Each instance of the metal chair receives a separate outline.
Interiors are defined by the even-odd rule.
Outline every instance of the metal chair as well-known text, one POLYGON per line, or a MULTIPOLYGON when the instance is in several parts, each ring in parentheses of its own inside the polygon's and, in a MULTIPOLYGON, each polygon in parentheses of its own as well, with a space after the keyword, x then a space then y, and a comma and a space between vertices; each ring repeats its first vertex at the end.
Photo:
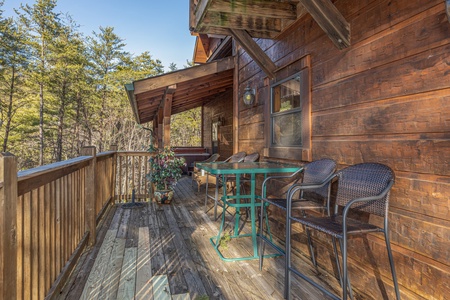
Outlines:
POLYGON ((397 300, 400 296, 389 239, 388 226, 388 207, 390 190, 394 183, 394 172, 388 166, 377 163, 362 163, 345 168, 335 174, 338 181, 338 187, 334 212, 332 216, 318 217, 309 216, 303 217, 296 217, 292 215, 293 194, 299 190, 303 190, 301 185, 290 190, 287 206, 286 249, 286 260, 285 297, 290 300, 290 277, 292 272, 299 276, 334 299, 339 298, 294 268, 291 261, 291 222, 298 222, 307 227, 327 234, 332 237, 337 267, 343 295, 342 299, 347 299, 348 292, 352 298, 352 291, 347 268, 347 236, 358 234, 365 234, 373 232, 380 232, 384 233, 394 286, 397 300), (383 228, 358 219, 358 220, 348 217, 350 211, 362 213, 374 214, 384 218, 383 228), (342 274, 335 240, 339 239, 342 256, 342 274))
MULTIPOLYGON (((206 182, 205 203, 205 212, 207 212, 208 211, 207 206, 208 199, 210 199, 214 200, 214 219, 217 219, 217 207, 219 199, 219 188, 222 183, 220 177, 220 175, 212 175, 208 173, 206 175, 206 182), (209 179, 209 175, 215 177, 215 191, 214 196, 208 194, 209 179)), ((224 161, 217 163, 223 163, 228 162, 233 163, 238 162, 242 162, 246 156, 246 152, 239 152, 234 154, 228 158, 224 161)))
MULTIPOLYGON (((299 197, 292 200, 293 209, 300 210, 305 217, 305 210, 318 210, 324 213, 329 213, 330 185, 328 180, 332 177, 336 167, 335 161, 331 159, 321 159, 309 163, 295 173, 289 176, 274 176, 266 178, 262 185, 262 190, 263 194, 261 200, 263 209, 260 212, 260 254, 259 256, 260 270, 262 269, 264 256, 265 246, 267 242, 271 242, 272 238, 268 241, 263 237, 264 231, 264 219, 266 218, 267 231, 270 233, 269 225, 266 214, 266 208, 270 203, 286 212, 287 205, 287 197, 292 189, 299 186, 305 187, 309 185, 319 184, 327 182, 319 188, 315 187, 308 190, 310 192, 307 196, 303 191, 299 193, 299 197), (284 198, 266 198, 266 187, 270 181, 274 180, 289 179, 297 178, 290 187, 284 198), (298 176, 303 174, 303 178, 298 176)), ((309 250, 313 264, 316 265, 310 232, 306 229, 309 250)), ((282 253, 282 249, 272 243, 268 243, 282 253)))
POLYGON ((197 182, 198 188, 198 192, 200 191, 200 187, 205 181, 206 183, 206 174, 197 168, 196 165, 198 163, 208 163, 217 161, 217 160, 220 156, 220 155, 216 153, 217 154, 212 154, 209 158, 203 161, 193 163, 193 170, 191 176, 191 186, 194 181, 197 182))

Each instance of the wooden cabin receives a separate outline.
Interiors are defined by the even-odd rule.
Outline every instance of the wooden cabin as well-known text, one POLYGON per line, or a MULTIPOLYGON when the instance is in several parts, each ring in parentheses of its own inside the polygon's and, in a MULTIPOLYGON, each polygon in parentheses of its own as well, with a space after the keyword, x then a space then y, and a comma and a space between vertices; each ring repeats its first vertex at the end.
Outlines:
MULTIPOLYGON (((227 157, 238 151, 259 152, 262 160, 293 162, 299 164, 326 157, 336 160, 340 168, 362 162, 381 162, 391 167, 396 175, 389 208, 390 236, 402 299, 447 299, 450 290, 450 0, 289 0, 285 1, 241 0, 190 0, 190 30, 198 39, 193 53, 198 66, 136 81, 125 86, 137 123, 152 122, 159 147, 170 145, 170 115, 196 107, 202 107, 203 127, 201 150, 227 157), (253 94, 254 102, 245 105, 242 97, 253 94)), ((193 280, 201 277, 207 284, 195 296, 202 296, 205 291, 213 298, 238 299, 259 298, 248 291, 254 291, 273 299, 282 299, 283 264, 270 259, 262 272, 250 263, 228 265, 209 253, 212 248, 207 240, 217 227, 203 212, 203 195, 185 183, 177 194, 187 200, 157 211, 152 203, 142 212, 115 214, 116 203, 133 198, 131 190, 135 188, 137 198, 148 198, 144 176, 148 171, 147 159, 150 154, 112 151, 97 154, 94 148, 88 146, 81 157, 17 173, 16 157, 7 153, 0 154, 0 299, 78 299, 84 289, 76 286, 77 281, 95 288, 114 277, 92 279, 86 268, 79 267, 81 260, 93 268, 107 264, 94 257, 103 241, 114 243, 113 235, 121 236, 122 251, 141 259, 140 252, 146 258, 135 286, 147 290, 148 278, 140 277, 165 264, 149 266, 147 250, 154 251, 151 263, 164 257, 162 251, 170 248, 179 250, 193 280), (148 230, 157 232, 156 240, 148 240, 148 230), (193 263, 187 244, 201 263, 193 263), (160 223, 162 213, 172 218, 160 223), (139 252, 138 240, 146 243, 139 252), (137 239, 142 228, 145 238, 137 239), (132 216, 145 216, 143 220, 132 216)), ((383 238, 371 233, 366 239, 356 238, 349 241, 349 274, 359 299, 395 299, 383 238)), ((330 240, 324 236, 313 234, 322 281, 334 277, 330 240)), ((280 211, 272 209, 270 215, 271 229, 283 241, 285 218, 280 211)), ((299 260, 309 256, 305 239, 298 237, 293 241, 299 260)), ((174 251, 167 253, 167 273, 173 274, 176 265, 169 262, 180 258, 174 251)), ((311 296, 315 288, 296 282, 307 290, 303 298, 324 299, 319 295, 311 296)), ((173 276, 174 286, 179 288, 179 275, 173 276)), ((128 261, 122 257, 114 256, 117 261, 128 261)), ((299 236, 303 235, 302 228, 296 227, 299 236)))
MULTIPOLYGON (((390 1, 322 0, 262 1, 190 0, 190 30, 197 38, 193 59, 200 66, 134 82, 128 92, 138 123, 152 122, 161 145, 170 144, 169 115, 201 104, 203 108, 203 147, 224 157, 238 151, 259 152, 263 160, 290 161, 301 163, 327 157, 336 160, 340 168, 362 162, 379 162, 389 165, 397 174, 389 209, 390 233, 401 292, 404 299, 445 299, 450 292, 450 133, 450 2, 443 0, 406 0, 390 1), (243 94, 248 90, 254 93, 254 102, 249 105, 243 104, 243 94), (284 87, 284 94, 280 95, 280 87, 284 87)), ((353 286, 367 299, 395 298, 382 238, 372 234, 367 240, 355 238, 350 247, 350 274, 353 286)), ((320 236, 314 236, 320 264, 333 274, 329 242, 320 236)), ((273 211, 272 220, 281 237, 284 233, 284 215, 273 211)), ((305 243, 297 242, 296 247, 307 254, 305 243)))

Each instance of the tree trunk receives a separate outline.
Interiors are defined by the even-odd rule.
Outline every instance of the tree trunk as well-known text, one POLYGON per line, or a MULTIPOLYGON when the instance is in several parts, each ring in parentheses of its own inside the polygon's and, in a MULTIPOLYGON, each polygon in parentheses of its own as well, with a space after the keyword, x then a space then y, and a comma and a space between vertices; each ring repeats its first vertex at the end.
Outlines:
POLYGON ((12 66, 12 73, 10 86, 9 93, 9 101, 7 111, 7 118, 5 128, 5 134, 2 148, 2 152, 7 152, 7 148, 8 142, 11 126, 12 113, 13 105, 14 85, 15 81, 15 68, 16 67, 12 66))
POLYGON ((39 165, 43 165, 44 163, 44 148, 45 150, 44 141, 44 91, 43 76, 43 72, 45 72, 45 62, 44 57, 45 43, 43 39, 43 37, 41 37, 41 68, 42 66, 41 72, 41 76, 39 84, 40 91, 40 95, 39 118, 39 139, 40 143, 39 156, 39 165))
POLYGON ((63 138, 65 110, 66 98, 66 84, 65 80, 62 84, 62 90, 60 102, 60 105, 58 113, 58 123, 56 147, 56 161, 61 161, 62 159, 63 145, 63 138))

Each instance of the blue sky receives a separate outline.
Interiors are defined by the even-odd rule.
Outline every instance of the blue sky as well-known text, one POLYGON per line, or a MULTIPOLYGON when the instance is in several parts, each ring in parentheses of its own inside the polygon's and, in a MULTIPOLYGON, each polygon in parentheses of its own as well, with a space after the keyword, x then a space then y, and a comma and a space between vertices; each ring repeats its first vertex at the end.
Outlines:
MULTIPOLYGON (((92 31, 99 32, 99 27, 113 26, 116 34, 125 40, 126 45, 125 50, 136 55, 148 50, 154 59, 160 59, 166 68, 173 61, 180 70, 186 64, 186 60, 192 60, 195 38, 191 36, 189 30, 189 0, 183 0, 58 0, 57 12, 69 13, 80 26, 80 31, 86 35, 91 35, 92 31)), ((28 0, 4 0, 3 10, 6 16, 13 15, 13 8, 18 8, 21 3, 32 4, 36 1, 28 0)))

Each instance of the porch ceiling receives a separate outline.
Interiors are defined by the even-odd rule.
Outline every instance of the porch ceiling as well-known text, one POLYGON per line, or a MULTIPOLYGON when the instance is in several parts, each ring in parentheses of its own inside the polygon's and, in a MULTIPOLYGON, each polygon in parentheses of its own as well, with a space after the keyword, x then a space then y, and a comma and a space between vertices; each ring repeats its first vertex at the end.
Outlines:
POLYGON ((224 59, 193 67, 157 76, 135 81, 131 84, 126 84, 126 90, 137 122, 141 124, 149 122, 155 119, 159 109, 164 103, 164 98, 166 94, 172 94, 172 104, 171 113, 176 114, 202 105, 211 100, 217 95, 233 87, 233 79, 234 57, 228 57, 224 59))

